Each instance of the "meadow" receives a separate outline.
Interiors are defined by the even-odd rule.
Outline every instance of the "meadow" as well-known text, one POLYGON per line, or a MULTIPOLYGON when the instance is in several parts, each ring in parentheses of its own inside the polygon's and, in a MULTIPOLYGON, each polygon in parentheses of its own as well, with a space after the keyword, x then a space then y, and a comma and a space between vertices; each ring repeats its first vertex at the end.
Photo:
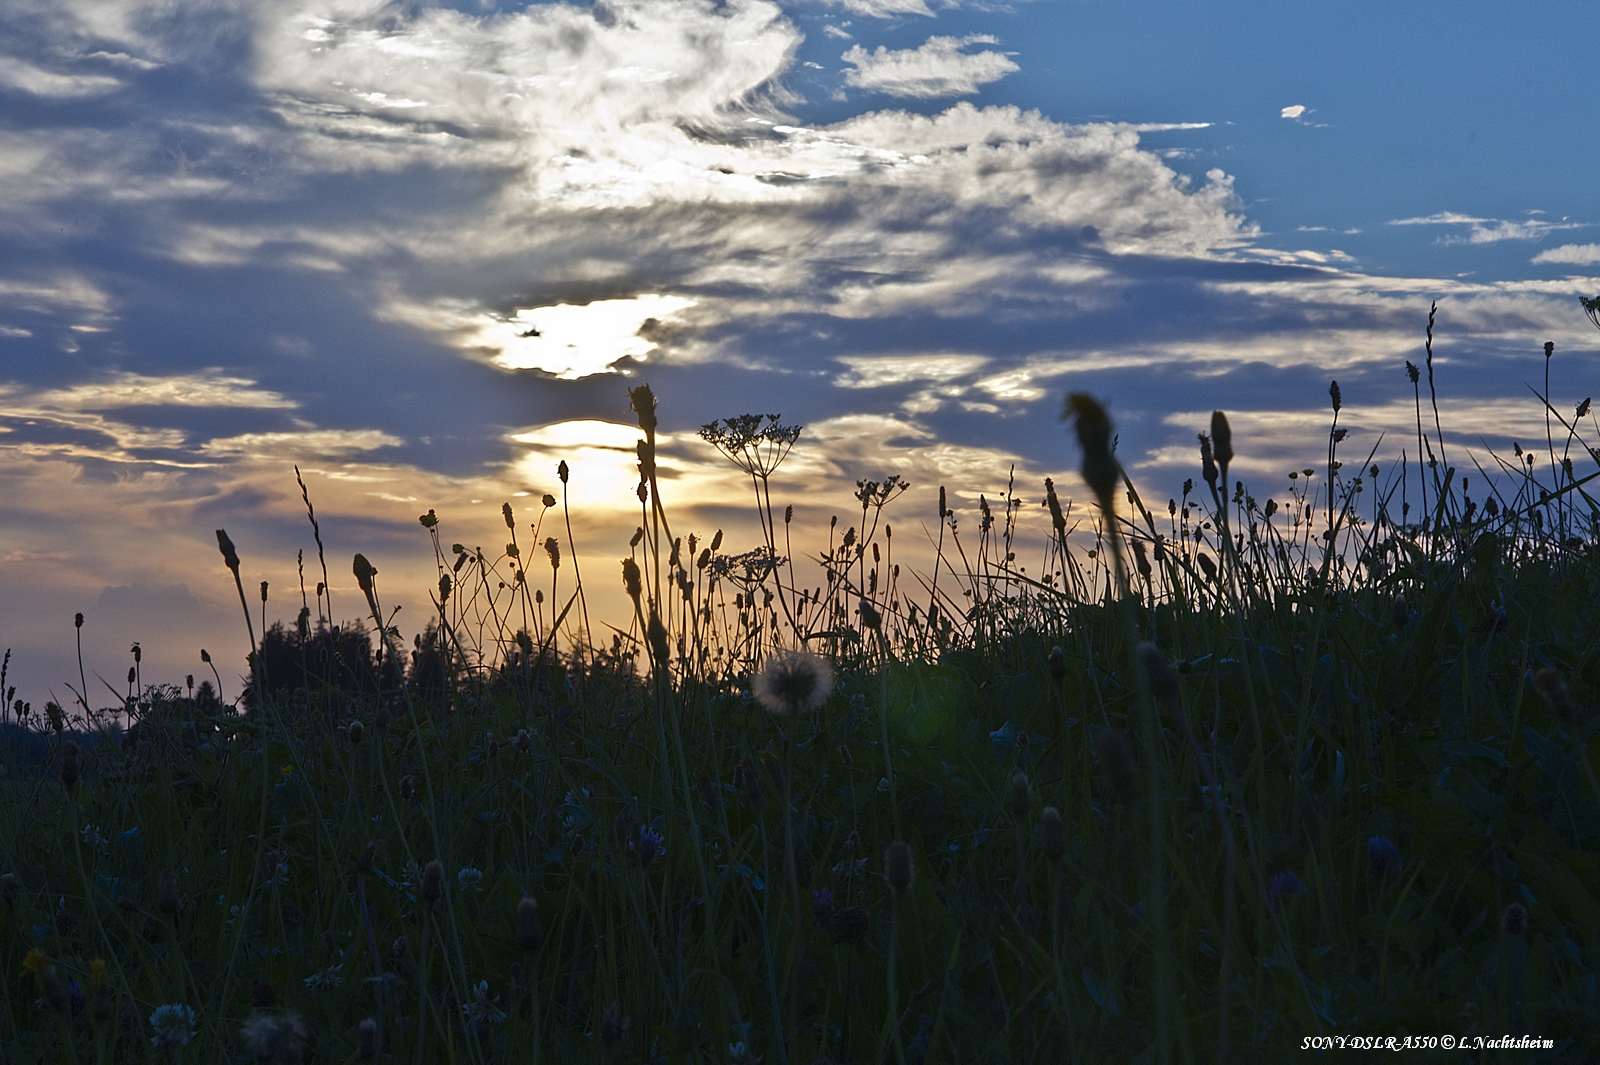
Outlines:
POLYGON ((145 685, 135 661, 123 707, 134 727, 67 727, 89 702, 23 715, 0 741, 0 952, 3 1061, 785 1063, 1371 1061, 1408 1053, 1450 1062, 1600 1061, 1600 784, 1596 778, 1598 464, 1600 431, 1588 404, 1546 403, 1547 443, 1485 468, 1445 445, 1429 342, 1427 369, 1407 364, 1417 432, 1400 457, 1344 454, 1339 386, 1330 387, 1325 459, 1266 488, 1232 478, 1233 434, 1221 411, 1200 432, 1195 476, 1164 504, 1148 504, 1118 466, 1106 411, 1081 393, 1063 407, 1091 495, 1072 504, 1046 484, 982 500, 975 522, 959 521, 941 489, 934 571, 903 573, 893 554, 901 477, 865 482, 809 554, 796 555, 778 467, 803 434, 774 415, 736 416, 701 430, 751 488, 762 536, 752 545, 675 528, 655 470, 656 399, 646 385, 629 391, 640 429, 639 528, 618 571, 577 573, 564 500, 547 495, 531 515, 503 508, 508 544, 488 550, 449 542, 447 516, 420 515, 438 567, 434 618, 404 643, 367 557, 352 558, 364 618, 333 617, 322 528, 301 484, 317 557, 296 625, 265 627, 248 566, 222 530, 214 576, 236 588, 252 647, 249 688, 225 705, 221 675, 145 685), (583 582, 621 581, 634 614, 615 628, 590 615, 583 582), (1507 1034, 1551 1040, 1545 1051, 1482 1046, 1507 1034))

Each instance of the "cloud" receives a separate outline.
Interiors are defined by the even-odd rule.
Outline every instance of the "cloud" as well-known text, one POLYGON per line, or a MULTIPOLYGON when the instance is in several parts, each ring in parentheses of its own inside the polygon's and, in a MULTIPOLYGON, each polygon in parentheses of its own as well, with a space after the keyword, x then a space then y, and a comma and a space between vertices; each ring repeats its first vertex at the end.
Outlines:
POLYGON ((1307 112, 1307 108, 1303 105, 1293 105, 1282 108, 1281 113, 1281 117, 1287 119, 1298 119, 1307 112))
POLYGON ((996 81, 1021 68, 1004 54, 988 50, 972 53, 961 51, 971 45, 996 43, 996 37, 973 33, 962 38, 934 36, 916 49, 890 51, 882 45, 870 53, 857 44, 840 57, 856 69, 846 72, 846 83, 854 87, 900 97, 928 99, 977 93, 981 85, 996 81))
POLYGON ((44 97, 66 99, 98 95, 113 91, 122 85, 118 78, 102 75, 57 73, 12 56, 0 56, 0 87, 44 97))
POLYGON ((830 0, 853 14, 874 18, 886 19, 904 15, 915 15, 934 17, 934 13, 927 5, 926 0, 830 0))
POLYGON ((1440 212, 1427 216, 1391 220, 1388 225, 1431 225, 1468 226, 1468 232, 1466 237, 1448 236, 1441 238, 1442 243, 1488 244, 1508 240, 1539 240, 1552 231, 1585 228, 1583 223, 1551 223, 1533 219, 1523 222, 1475 217, 1452 212, 1440 212))
POLYGON ((1600 244, 1568 244, 1544 250, 1530 260, 1534 263, 1553 263, 1577 265, 1591 265, 1600 264, 1600 244))

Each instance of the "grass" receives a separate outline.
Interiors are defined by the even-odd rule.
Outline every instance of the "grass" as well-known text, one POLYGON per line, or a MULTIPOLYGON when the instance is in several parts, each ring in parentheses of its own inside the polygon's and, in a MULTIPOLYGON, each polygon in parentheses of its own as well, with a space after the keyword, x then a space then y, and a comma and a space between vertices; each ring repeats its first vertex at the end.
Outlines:
POLYGON ((1524 1052, 1476 1046, 1506 1033, 1553 1039, 1552 1061, 1596 1060, 1600 925, 1600 785, 1596 782, 1597 506, 1567 456, 1589 463, 1596 426, 1553 409, 1546 455, 1505 459, 1493 473, 1448 466, 1439 422, 1428 433, 1415 370, 1418 452, 1384 463, 1342 461, 1337 384, 1323 468, 1298 470, 1273 501, 1230 477, 1232 433, 1220 412, 1201 439, 1201 485, 1152 510, 1115 463, 1103 410, 1086 396, 1069 401, 1094 502, 1074 509, 1046 482, 1047 527, 1034 531, 1012 486, 965 529, 940 495, 935 571, 901 574, 889 518, 904 481, 860 482, 857 520, 831 525, 809 588, 770 489, 800 431, 766 415, 727 419, 702 432, 750 480, 763 531, 749 551, 674 533, 654 470, 655 396, 631 390, 642 433, 639 529, 621 572, 633 615, 626 630, 591 622, 563 501, 547 496, 524 544, 509 504, 504 551, 447 545, 436 513, 421 517, 439 566, 434 620, 403 647, 370 562, 354 558, 366 619, 335 626, 319 524, 301 483, 324 577, 295 625, 254 632, 246 568, 219 533, 256 651, 239 705, 220 705, 213 689, 129 683, 127 735, 73 736, 60 707, 11 731, 0 798, 1 1041, 7 1062, 218 1061, 909 1063, 1281 1061, 1311 1037, 1463 1038, 1466 1062, 1522 1061, 1524 1052), (43 772, 23 773, 23 744, 37 747, 43 772), (1016 560, 1032 544, 1042 562, 1031 576, 1016 560))

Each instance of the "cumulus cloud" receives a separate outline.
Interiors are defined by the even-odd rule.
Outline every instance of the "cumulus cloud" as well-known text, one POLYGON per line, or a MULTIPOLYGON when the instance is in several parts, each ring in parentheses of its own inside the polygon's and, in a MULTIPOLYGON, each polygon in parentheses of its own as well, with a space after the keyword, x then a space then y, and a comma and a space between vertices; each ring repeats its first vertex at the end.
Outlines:
POLYGON ((870 52, 856 44, 840 57, 856 69, 846 72, 846 83, 854 87, 900 97, 929 99, 977 93, 981 85, 996 81, 1021 68, 1004 54, 994 51, 967 52, 962 50, 976 44, 995 44, 998 40, 990 35, 972 34, 961 38, 933 36, 916 49, 890 50, 882 45, 870 52))
POLYGON ((1307 108, 1303 105, 1293 105, 1281 108, 1281 117, 1287 119, 1298 119, 1307 112, 1307 108))
POLYGON ((1544 250, 1532 258, 1532 263, 1550 263, 1580 265, 1591 265, 1600 264, 1600 244, 1568 244, 1544 250))

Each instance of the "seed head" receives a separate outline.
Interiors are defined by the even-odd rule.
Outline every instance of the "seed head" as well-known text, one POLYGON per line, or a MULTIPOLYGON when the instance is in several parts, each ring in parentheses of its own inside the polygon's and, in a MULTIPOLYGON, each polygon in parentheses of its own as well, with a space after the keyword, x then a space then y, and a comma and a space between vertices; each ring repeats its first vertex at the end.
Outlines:
POLYGON ((1059 810, 1053 806, 1048 806, 1042 811, 1037 839, 1046 857, 1053 862, 1060 862, 1064 856, 1066 847, 1066 832, 1059 810))
POLYGON ((246 1048, 262 1065, 297 1065, 302 1059, 306 1026, 297 1014, 291 1012, 276 1016, 264 1013, 256 1013, 242 1024, 241 1038, 246 1048))
POLYGON ((862 624, 864 628, 874 630, 881 630, 882 620, 880 612, 867 598, 861 598, 859 607, 862 624))
POLYGON ((431 904, 439 900, 443 894, 444 869, 440 860, 432 860, 424 868, 422 876, 420 894, 424 902, 431 904))
POLYGON ((1005 797, 1005 805, 1008 813, 1017 821, 1025 819, 1031 807, 1031 793, 1029 780, 1027 774, 1019 770, 1012 775, 1005 797))
POLYGON ((75 614, 75 628, 81 629, 84 623, 84 615, 80 612, 75 614))
POLYGON ((1055 683, 1060 684, 1066 676, 1066 661, 1064 649, 1057 644, 1051 648, 1047 660, 1047 665, 1051 678, 1055 683))
POLYGON ((74 740, 68 740, 64 745, 62 751, 60 774, 63 785, 70 790, 74 788, 79 779, 80 770, 83 754, 82 747, 74 740))
POLYGON ((399 797, 404 801, 408 801, 414 797, 415 793, 415 784, 412 775, 406 775, 401 778, 398 787, 399 797))
POLYGON ((360 720, 352 720, 348 725, 346 729, 346 735, 349 742, 352 746, 359 746, 365 740, 364 726, 360 720))
POLYGON ((374 1060, 377 1055, 377 1040, 378 1028, 376 1022, 371 1017, 362 1021, 358 1027, 358 1056, 362 1061, 374 1060))
POLYGON ((233 543, 224 529, 216 529, 216 536, 220 551, 224 558, 225 564, 237 577, 240 567, 240 561, 233 543))
POLYGON ((535 953, 542 944, 544 933, 538 917, 538 908, 536 900, 531 897, 523 897, 515 910, 514 925, 514 936, 516 944, 527 954, 535 953))
POLYGON ((1211 420, 1211 438, 1216 462, 1225 469, 1231 462, 1234 455, 1231 443, 1231 428, 1223 411, 1214 410, 1211 420))
POLYGON ((1117 476, 1117 465, 1111 451, 1112 424, 1102 405, 1086 393, 1072 393, 1066 399, 1061 419, 1074 421, 1083 456, 1082 477, 1097 497, 1103 512, 1110 514, 1113 510, 1113 498, 1117 476))
POLYGON ((622 560, 623 582, 626 592, 637 606, 642 592, 642 577, 637 563, 630 557, 622 560))
POLYGON ((911 850, 908 844, 902 840, 895 840, 888 847, 885 859, 885 877, 893 893, 896 903, 902 899, 911 886, 913 878, 913 864, 911 850))
POLYGON ((1207 434, 1201 432, 1198 436, 1202 467, 1202 478, 1215 490, 1219 475, 1214 456, 1213 443, 1207 434))
POLYGON ((373 578, 378 572, 362 554, 356 553, 353 560, 352 571, 362 592, 370 597, 373 592, 373 578))
POLYGON ((1136 771, 1132 749, 1127 740, 1120 732, 1107 728, 1100 728, 1094 741, 1094 749, 1097 758, 1108 777, 1114 796, 1122 803, 1132 803, 1136 793, 1136 771))
POLYGON ((1519 903, 1513 902, 1506 907, 1501 919, 1501 928, 1507 934, 1513 936, 1522 936, 1527 932, 1529 916, 1525 907, 1519 903))
POLYGON ((834 680, 832 667, 826 659, 805 651, 777 651, 770 655, 752 681, 752 692, 759 703, 771 714, 793 714, 819 709, 831 692, 834 680))
POLYGON ((1144 671, 1152 694, 1160 703, 1169 705, 1179 697, 1179 685, 1177 673, 1155 644, 1148 642, 1143 642, 1138 645, 1137 656, 1144 671))

